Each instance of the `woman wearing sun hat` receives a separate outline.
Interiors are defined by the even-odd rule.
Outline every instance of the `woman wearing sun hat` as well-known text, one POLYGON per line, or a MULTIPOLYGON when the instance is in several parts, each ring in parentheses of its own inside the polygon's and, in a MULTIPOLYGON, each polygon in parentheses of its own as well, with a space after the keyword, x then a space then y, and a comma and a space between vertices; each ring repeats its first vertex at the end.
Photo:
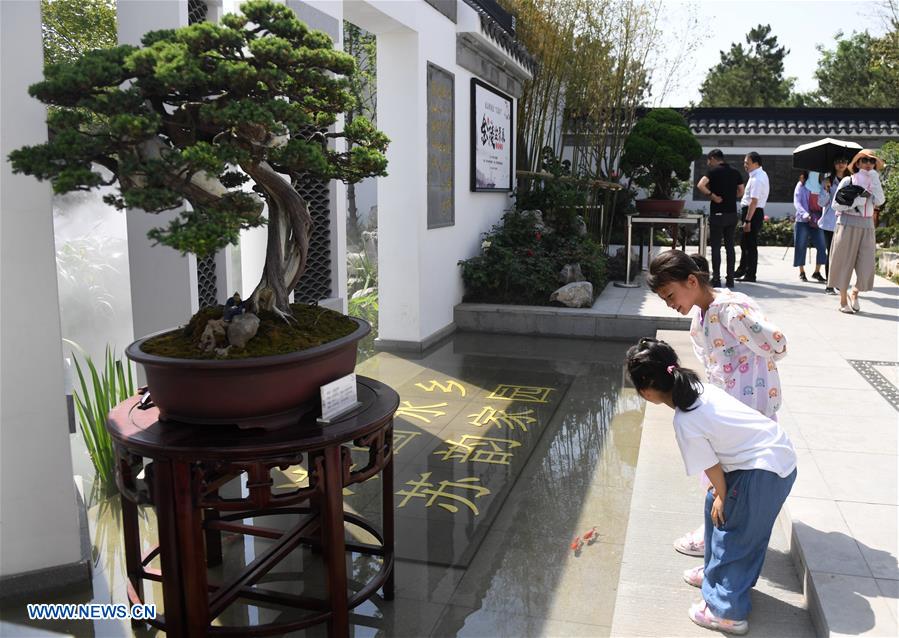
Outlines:
POLYGON ((873 289, 875 266, 875 248, 874 209, 884 204, 885 198, 878 171, 882 171, 885 164, 872 150, 865 149, 858 152, 849 164, 850 175, 840 181, 839 190, 851 184, 862 187, 865 191, 848 206, 834 200, 833 207, 839 216, 832 247, 827 286, 838 288, 840 297, 840 311, 851 315, 860 310, 858 293, 873 289), (850 294, 849 285, 853 269, 856 274, 856 280, 850 294))

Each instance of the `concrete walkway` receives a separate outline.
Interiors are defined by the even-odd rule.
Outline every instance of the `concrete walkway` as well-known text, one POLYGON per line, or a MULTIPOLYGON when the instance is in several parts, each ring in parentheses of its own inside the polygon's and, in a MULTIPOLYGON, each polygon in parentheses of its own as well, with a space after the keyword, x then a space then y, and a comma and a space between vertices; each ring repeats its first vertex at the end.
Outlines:
MULTIPOLYGON (((823 295, 823 284, 802 283, 783 248, 760 249, 759 283, 739 285, 738 289, 756 298, 789 339, 789 356, 780 363, 785 402, 779 417, 799 452, 799 476, 781 518, 782 529, 776 531, 763 576, 756 591, 751 622, 755 635, 806 635, 808 629, 796 580, 784 559, 788 550, 796 567, 818 635, 899 635, 897 604, 899 598, 897 464, 899 338, 899 287, 878 277, 873 292, 862 294, 862 313, 848 316, 837 311, 837 298, 823 295)), ((652 405, 647 407, 613 626, 612 635, 707 635, 686 619, 687 604, 697 594, 679 583, 680 571, 693 563, 670 549, 672 539, 698 523, 699 485, 685 477, 670 427, 671 415, 652 405)), ((686 333, 662 332, 663 337, 676 344, 684 361, 695 364, 686 333)), ((644 288, 628 291, 628 295, 652 295, 644 288)))

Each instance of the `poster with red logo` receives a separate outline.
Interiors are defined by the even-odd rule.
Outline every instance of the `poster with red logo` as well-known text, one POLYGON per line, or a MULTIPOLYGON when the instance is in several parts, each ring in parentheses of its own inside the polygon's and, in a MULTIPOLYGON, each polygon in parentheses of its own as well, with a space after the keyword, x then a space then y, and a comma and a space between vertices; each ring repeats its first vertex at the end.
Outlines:
POLYGON ((479 192, 490 191, 512 191, 513 161, 513 99, 477 79, 472 79, 472 129, 471 190, 479 192))

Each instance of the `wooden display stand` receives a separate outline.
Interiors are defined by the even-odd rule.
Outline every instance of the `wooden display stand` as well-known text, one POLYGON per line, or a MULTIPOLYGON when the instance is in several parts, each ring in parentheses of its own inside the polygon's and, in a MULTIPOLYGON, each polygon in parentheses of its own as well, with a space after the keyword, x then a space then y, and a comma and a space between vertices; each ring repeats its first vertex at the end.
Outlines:
POLYGON ((278 635, 328 621, 329 635, 343 637, 349 634, 349 610, 373 595, 382 586, 384 600, 393 599, 394 524, 393 517, 393 416, 400 402, 397 393, 382 383, 360 376, 356 385, 361 408, 325 426, 318 425, 313 414, 296 425, 278 429, 244 430, 237 427, 192 425, 159 421, 156 408, 140 409, 138 396, 122 402, 110 413, 107 426, 116 446, 118 486, 121 492, 129 603, 144 603, 143 580, 162 582, 164 614, 149 622, 172 638, 222 635, 239 636, 278 635), (319 600, 254 586, 295 548, 305 544, 320 552, 327 576, 328 600, 319 600), (206 567, 222 563, 221 532, 230 532, 272 539, 272 545, 225 582, 212 582, 206 567), (311 610, 311 614, 299 619, 248 627, 212 625, 212 621, 238 599, 311 610), (362 517, 343 512, 343 487, 366 480, 378 473, 382 474, 383 535, 362 517), (348 595, 346 552, 350 551, 383 558, 379 572, 353 596, 348 595), (271 469, 298 465, 306 458, 310 485, 287 492, 272 493, 271 469), (137 511, 140 504, 151 504, 156 511, 159 545, 142 555, 137 511), (248 496, 234 499, 221 498, 218 489, 242 473, 246 473, 248 496), (286 531, 255 525, 260 517, 294 513, 298 522, 286 531), (345 543, 345 524, 355 525, 372 534, 379 544, 345 543), (349 444, 368 450, 368 463, 360 470, 353 470, 349 444), (161 570, 148 566, 158 555, 161 570), (253 526, 241 521, 253 517, 253 526))

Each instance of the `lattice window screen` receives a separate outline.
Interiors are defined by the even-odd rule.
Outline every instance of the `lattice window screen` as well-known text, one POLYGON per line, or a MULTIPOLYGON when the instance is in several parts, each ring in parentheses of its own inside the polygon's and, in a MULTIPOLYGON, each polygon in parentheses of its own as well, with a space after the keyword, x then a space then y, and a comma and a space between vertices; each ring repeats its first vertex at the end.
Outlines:
MULTIPOLYGON (((201 308, 218 305, 215 254, 207 257, 197 257, 197 270, 199 307, 201 308)), ((206 20, 208 12, 208 7, 205 0, 188 0, 188 24, 195 24, 206 20)))
POLYGON ((205 0, 188 0, 188 24, 193 24, 207 20, 208 8, 205 0))
POLYGON ((313 228, 310 240, 309 253, 305 272, 294 292, 294 298, 297 303, 315 303, 331 296, 331 244, 329 183, 305 176, 295 184, 295 188, 306 200, 313 222, 313 228))

